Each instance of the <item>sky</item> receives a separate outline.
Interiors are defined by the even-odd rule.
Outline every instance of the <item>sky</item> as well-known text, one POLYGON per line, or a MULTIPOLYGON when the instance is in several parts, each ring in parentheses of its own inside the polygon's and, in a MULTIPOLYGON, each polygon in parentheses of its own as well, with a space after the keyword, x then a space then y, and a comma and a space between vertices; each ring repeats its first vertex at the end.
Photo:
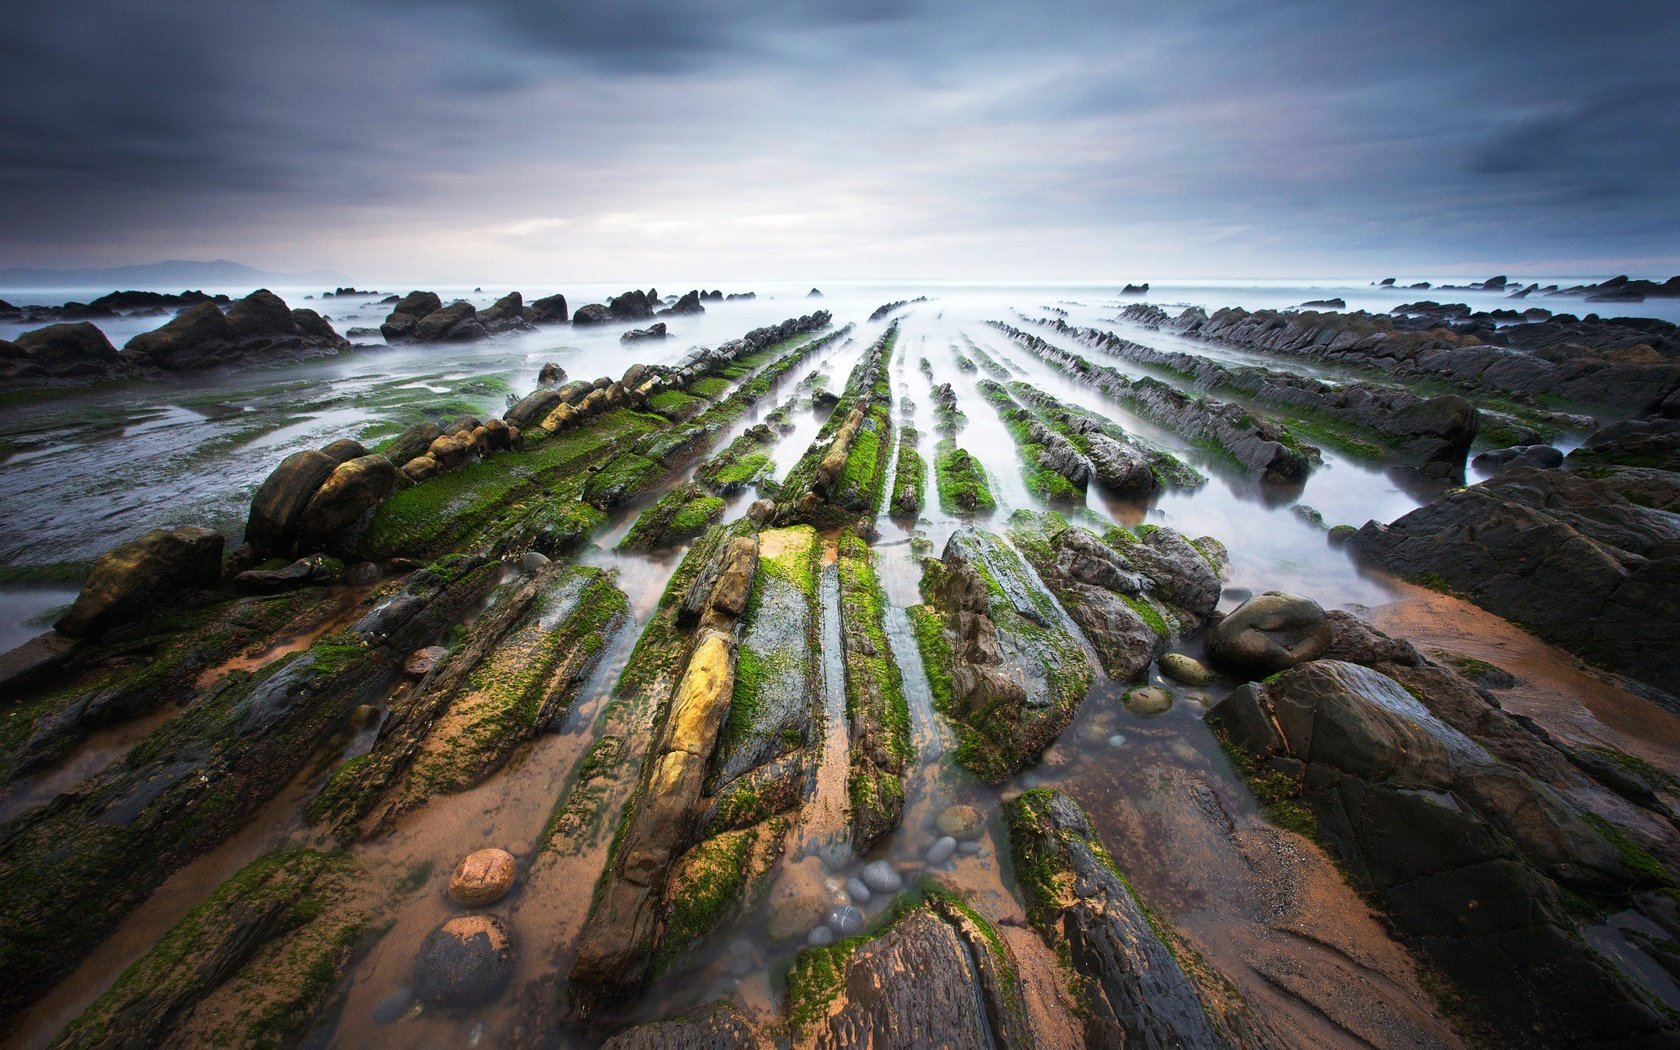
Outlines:
POLYGON ((1680 262, 1680 2, 1245 0, 1047 0, 560 0, 11 0, 0 56, 0 266, 79 267, 220 256, 272 270, 332 269, 365 281, 943 279, 1030 279, 1514 273, 1671 275, 1680 262))

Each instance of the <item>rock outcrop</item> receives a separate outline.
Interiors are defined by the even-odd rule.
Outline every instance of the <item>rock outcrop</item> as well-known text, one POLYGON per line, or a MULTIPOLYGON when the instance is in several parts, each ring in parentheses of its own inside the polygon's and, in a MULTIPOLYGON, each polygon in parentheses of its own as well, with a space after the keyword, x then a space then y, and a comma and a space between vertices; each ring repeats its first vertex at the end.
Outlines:
POLYGON ((1640 678, 1670 692, 1680 691, 1680 649, 1673 644, 1673 626, 1680 618, 1680 528, 1673 516, 1631 504, 1604 482, 1553 470, 1515 467, 1479 485, 1453 491, 1387 525, 1368 522, 1350 542, 1361 560, 1412 580, 1453 591, 1600 665, 1640 678))
POLYGON ((1032 924, 1061 958, 1069 960, 1084 1003, 1086 1045, 1096 1047, 1200 1048, 1204 1050, 1277 1045, 1276 1040, 1239 1004, 1204 986, 1178 963, 1187 946, 1162 941, 1169 933, 1152 920, 1116 870, 1079 805, 1062 793, 1039 789, 1023 793, 1006 806, 1012 852, 1032 924))
POLYGON ((966 527, 952 535, 940 560, 925 560, 922 589, 928 603, 915 611, 918 641, 934 687, 934 700, 957 727, 962 740, 957 759, 989 781, 997 782, 1036 759, 1072 720, 1094 674, 1079 640, 1069 630, 1027 565, 998 537, 966 527))
POLYGON ((1545 311, 1476 313, 1466 306, 1428 302, 1400 305, 1389 315, 1224 308, 1211 315, 1193 306, 1174 316, 1153 305, 1133 304, 1121 315, 1134 323, 1258 352, 1282 354, 1382 370, 1402 376, 1451 380, 1472 389, 1502 390, 1530 395, 1548 395, 1642 413, 1654 409, 1680 388, 1680 327, 1656 319, 1579 317, 1545 311), (1628 362, 1629 352, 1642 346, 1651 352, 1628 362))
POLYGON ((351 348, 349 342, 336 334, 329 324, 311 309, 292 310, 279 297, 263 289, 233 303, 224 316, 216 302, 205 302, 186 310, 161 328, 135 336, 124 347, 123 356, 137 368, 153 368, 171 372, 188 371, 227 364, 284 361, 336 354, 351 348))
POLYGON ((22 333, 13 341, 0 340, 0 382, 18 385, 59 382, 80 382, 119 377, 127 373, 133 365, 118 353, 98 327, 88 321, 61 323, 22 333))
POLYGON ((1552 1045, 1609 1046, 1673 1046, 1680 1037, 1672 1017, 1654 1008, 1605 958, 1583 949, 1564 897, 1565 888, 1620 897, 1649 877, 1629 865, 1621 852, 1566 795, 1501 762, 1478 742, 1444 722, 1398 682, 1366 667, 1333 659, 1304 663, 1269 682, 1243 685, 1215 709, 1214 718, 1233 741, 1274 773, 1292 781, 1316 822, 1316 833, 1358 884, 1432 963, 1457 984, 1493 1027, 1552 1045))
POLYGON ((1026 517, 1013 517, 1011 534, 1038 574, 1091 643, 1110 678, 1125 683, 1142 676, 1173 638, 1196 631, 1215 608, 1220 596, 1220 566, 1223 548, 1206 536, 1192 544, 1170 528, 1145 529, 1140 537, 1120 528, 1110 530, 1103 539, 1052 516, 1026 517))

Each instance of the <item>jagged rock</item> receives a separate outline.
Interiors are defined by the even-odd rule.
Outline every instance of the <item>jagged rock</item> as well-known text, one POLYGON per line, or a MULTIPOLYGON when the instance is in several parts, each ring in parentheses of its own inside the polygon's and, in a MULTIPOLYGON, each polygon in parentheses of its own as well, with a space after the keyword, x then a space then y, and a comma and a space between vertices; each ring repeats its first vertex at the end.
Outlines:
POLYGON ((665 339, 668 335, 665 322, 658 322, 644 329, 632 329, 621 334, 620 341, 625 343, 651 339, 665 339))
POLYGON ((513 884, 516 873, 516 859, 504 849, 490 847, 473 851, 464 857, 450 877, 448 888, 449 896, 457 902, 472 907, 479 907, 493 903, 505 896, 513 884))
POLYGON ((807 293, 806 298, 821 298, 824 296, 819 289, 814 287, 807 293))
POLYGON ((1022 1049, 1030 1045, 1013 958, 1006 947, 965 912, 941 898, 935 898, 907 914, 881 935, 855 948, 834 977, 839 995, 831 1009, 813 1020, 812 1046, 835 1049, 862 1046, 941 1047, 956 1050, 1022 1049))
POLYGON ((1198 1048, 1202 1050, 1271 1043, 1256 1022, 1241 1012, 1209 1010, 1210 1001, 1156 932, 1157 928, 1109 860, 1084 812, 1068 796, 1040 789, 1025 792, 1005 806, 1016 871, 1024 873, 1022 887, 1033 926, 1075 969, 1087 1009, 1084 1028, 1088 1045, 1096 1047, 1198 1048))
POLYGON ((448 1007, 477 1007, 492 1002, 501 995, 511 975, 513 963, 512 940, 501 918, 492 915, 474 914, 450 919, 428 935, 416 960, 414 972, 416 994, 426 1004, 448 1007))
POLYGON ((1052 601, 1032 579, 1017 555, 995 536, 965 527, 952 535, 939 562, 925 562, 923 588, 950 638, 954 719, 965 724, 986 742, 972 751, 984 767, 974 770, 984 777, 999 779, 1037 757, 1071 720, 1089 684, 1093 672, 1082 648, 1055 614, 1052 601), (1001 598, 990 590, 989 583, 1001 590, 1001 598))
POLYGON ((1268 591, 1249 599, 1214 626, 1204 639, 1208 656, 1217 665, 1235 674, 1260 678, 1315 658, 1324 652, 1332 637, 1323 609, 1311 599, 1278 591, 1268 591))
POLYGON ((557 387, 566 380, 566 371, 555 362, 547 362, 542 366, 538 376, 538 383, 543 386, 557 387))
POLYGON ((695 290, 687 293, 680 297, 675 304, 658 312, 662 315, 692 315, 704 313, 704 308, 701 304, 699 291, 695 290))
POLYGON ((671 1020, 642 1024, 616 1035, 602 1044, 601 1050, 767 1050, 772 1044, 754 1028, 732 1003, 718 1002, 671 1020))
POLYGON ((319 315, 307 310, 293 310, 271 292, 259 290, 232 304, 225 317, 214 302, 205 302, 185 311, 159 329, 133 337, 124 348, 123 356, 138 366, 183 371, 252 359, 283 360, 337 353, 350 347, 319 315))
POLYGON ((155 530, 106 552, 95 561, 84 585, 73 605, 53 626, 62 633, 78 637, 97 636, 122 623, 137 618, 185 590, 215 587, 220 580, 224 540, 220 534, 205 528, 187 527, 173 530, 155 530))
POLYGON ((403 666, 404 674, 416 678, 423 678, 441 664, 449 656, 449 650, 442 646, 427 646, 410 654, 403 666))

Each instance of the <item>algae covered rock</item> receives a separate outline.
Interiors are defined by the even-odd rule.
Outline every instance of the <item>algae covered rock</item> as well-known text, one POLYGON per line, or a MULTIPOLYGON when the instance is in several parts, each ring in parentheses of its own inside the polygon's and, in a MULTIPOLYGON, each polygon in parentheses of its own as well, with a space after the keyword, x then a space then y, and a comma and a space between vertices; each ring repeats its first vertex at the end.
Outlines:
POLYGON ((187 527, 173 530, 154 530, 108 551, 94 562, 87 580, 71 609, 53 625, 62 633, 78 637, 98 635, 122 623, 140 617, 155 606, 189 589, 215 587, 220 578, 224 537, 210 529, 187 527))

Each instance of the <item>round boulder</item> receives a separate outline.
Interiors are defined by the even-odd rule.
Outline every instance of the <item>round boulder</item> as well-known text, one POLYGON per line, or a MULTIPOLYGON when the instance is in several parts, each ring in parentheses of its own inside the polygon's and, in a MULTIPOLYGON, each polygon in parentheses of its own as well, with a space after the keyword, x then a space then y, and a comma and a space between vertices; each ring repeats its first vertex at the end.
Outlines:
POLYGON ((959 804, 948 807, 941 811, 937 818, 936 824, 941 834, 964 840, 977 839, 985 828, 985 821, 979 810, 972 806, 959 804))
POLYGON ((1185 684, 1198 685, 1207 683, 1212 677, 1211 672, 1206 666, 1188 655, 1168 651, 1160 656, 1159 663, 1162 672, 1175 680, 1185 684))
POLYGON ((246 540, 259 556, 294 553, 306 508, 317 491, 341 463, 320 450, 305 450, 285 458, 264 481, 253 498, 246 528, 246 540))
POLYGON ((773 941, 781 942, 805 936, 809 930, 824 923, 829 907, 828 903, 820 897, 808 894, 781 895, 772 901, 766 926, 766 932, 773 941))
POLYGON ((502 849, 492 847, 475 851, 464 857, 450 878, 448 889, 450 897, 461 904, 475 907, 490 904, 503 897, 511 887, 516 875, 516 861, 510 853, 502 849))
POLYGON ((1132 690, 1126 694, 1125 702, 1126 707, 1138 715, 1151 716, 1161 714, 1170 709, 1173 701, 1171 695, 1165 690, 1155 686, 1148 686, 1132 690))
POLYGON ((337 467, 311 498, 302 518, 302 542, 305 549, 350 555, 377 507, 397 491, 402 476, 389 460, 379 455, 366 455, 348 460, 337 467))
POLYGON ((1279 591, 1268 591, 1246 601, 1211 629, 1205 643, 1208 656, 1215 665, 1241 676, 1261 678, 1316 658, 1326 650, 1331 640, 1331 631, 1322 608, 1311 599, 1279 591))
POLYGON ((513 957, 511 937, 503 921, 493 915, 473 914, 451 919, 430 934, 423 943, 415 964, 415 987, 418 998, 433 1006, 458 1007, 478 1006, 491 1002, 503 992, 511 974, 513 957))
POLYGON ((172 530, 155 530, 112 549, 95 561, 83 588, 71 608, 54 626, 63 634, 80 637, 97 635, 123 622, 139 618, 177 593, 196 588, 214 588, 221 578, 224 539, 219 533, 204 528, 188 527, 172 530))

